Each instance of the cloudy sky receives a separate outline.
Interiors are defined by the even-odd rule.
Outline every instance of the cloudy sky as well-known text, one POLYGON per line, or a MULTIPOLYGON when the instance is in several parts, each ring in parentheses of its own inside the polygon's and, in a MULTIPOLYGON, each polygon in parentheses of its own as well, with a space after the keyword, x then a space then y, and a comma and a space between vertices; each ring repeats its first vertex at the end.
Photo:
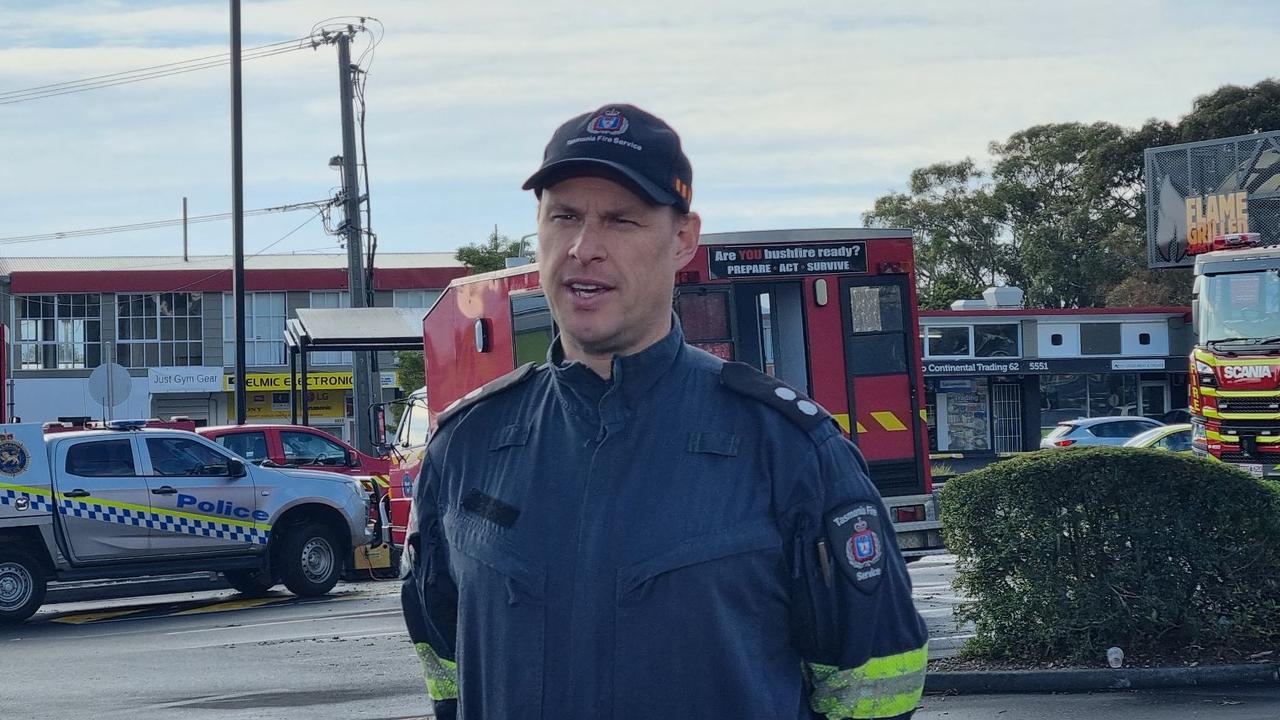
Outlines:
MULTIPOLYGON (((1129 125, 1185 114, 1193 98, 1226 83, 1251 84, 1267 76, 1256 50, 1276 46, 1280 4, 1261 2, 1194 1, 1064 2, 919 0, 915 2, 696 0, 607 3, 555 0, 452 2, 417 0, 242 0, 245 48, 303 37, 328 18, 363 14, 378 19, 386 33, 369 57, 367 133, 374 228, 382 251, 447 251, 484 237, 494 228, 514 238, 534 231, 534 200, 518 186, 537 165, 549 133, 567 117, 610 102, 634 102, 666 118, 680 131, 695 170, 695 202, 707 231, 856 225, 876 196, 903 187, 911 169, 934 161, 986 157, 986 143, 1038 122, 1105 120, 1129 125)), ((194 216, 230 210, 230 71, 222 66, 177 76, 18 103, 0 104, 4 149, 2 238, 177 218, 185 195, 194 216)), ((168 0, 0 1, 6 29, 0 44, 0 93, 213 55, 228 50, 228 2, 168 0)), ((326 45, 244 63, 245 208, 254 209, 326 198, 340 181, 326 161, 341 150, 336 49, 326 45)), ((0 252, 11 255, 167 254, 181 252, 180 229, 167 229, 28 243, 0 242, 0 252)), ((316 252, 339 248, 310 211, 247 218, 247 251, 316 252)), ((230 222, 191 226, 193 254, 229 253, 230 222)), ((356 39, 357 54, 369 47, 371 33, 356 39)))

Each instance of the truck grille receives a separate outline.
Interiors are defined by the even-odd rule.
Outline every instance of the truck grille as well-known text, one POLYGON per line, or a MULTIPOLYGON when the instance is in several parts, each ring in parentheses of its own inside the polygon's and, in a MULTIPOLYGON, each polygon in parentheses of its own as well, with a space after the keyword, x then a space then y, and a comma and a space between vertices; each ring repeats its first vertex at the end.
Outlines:
POLYGON ((911 459, 886 461, 868 462, 868 467, 872 481, 882 495, 887 496, 916 494, 923 492, 923 488, 915 461, 911 459))
POLYGON ((1280 462, 1280 452, 1266 452, 1261 447, 1258 453, 1252 456, 1247 456, 1243 453, 1238 451, 1223 451, 1219 457, 1223 462, 1232 463, 1241 463, 1264 464, 1276 463, 1280 462))
POLYGON ((1218 397, 1218 412, 1223 413, 1280 413, 1280 397, 1218 397))

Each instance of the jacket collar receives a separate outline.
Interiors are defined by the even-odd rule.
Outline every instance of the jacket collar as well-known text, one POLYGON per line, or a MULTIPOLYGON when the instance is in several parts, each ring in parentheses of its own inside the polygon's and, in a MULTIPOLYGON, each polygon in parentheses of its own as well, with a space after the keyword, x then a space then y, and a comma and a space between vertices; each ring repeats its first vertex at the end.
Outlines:
POLYGON ((566 363, 560 337, 556 337, 548 351, 548 361, 558 384, 593 405, 598 405, 607 393, 619 392, 627 407, 633 407, 656 386, 663 376, 669 372, 684 352, 684 338, 679 319, 672 313, 672 329, 663 339, 634 354, 613 357, 611 379, 606 381, 584 364, 576 361, 566 363))

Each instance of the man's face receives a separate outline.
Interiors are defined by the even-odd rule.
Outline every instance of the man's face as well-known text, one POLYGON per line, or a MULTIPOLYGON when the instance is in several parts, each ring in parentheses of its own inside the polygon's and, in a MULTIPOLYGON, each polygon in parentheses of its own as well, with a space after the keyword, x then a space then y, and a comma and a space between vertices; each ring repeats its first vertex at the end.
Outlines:
POLYGON ((611 180, 590 176, 570 178, 544 189, 539 203, 538 234, 541 284, 560 329, 566 352, 576 349, 589 356, 604 357, 634 353, 661 339, 669 329, 674 274, 692 258, 697 246, 700 221, 696 214, 680 215, 670 207, 650 205, 626 187, 611 180))

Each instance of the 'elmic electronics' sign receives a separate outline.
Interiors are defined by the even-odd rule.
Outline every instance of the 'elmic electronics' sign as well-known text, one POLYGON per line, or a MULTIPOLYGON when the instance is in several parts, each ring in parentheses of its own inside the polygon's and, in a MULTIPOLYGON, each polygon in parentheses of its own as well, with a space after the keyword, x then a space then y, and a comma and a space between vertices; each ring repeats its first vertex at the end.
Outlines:
POLYGON ((867 273, 866 242, 846 242, 827 244, 799 243, 778 245, 709 247, 709 271, 712 278, 725 279, 745 277, 807 275, 837 273, 867 273))

